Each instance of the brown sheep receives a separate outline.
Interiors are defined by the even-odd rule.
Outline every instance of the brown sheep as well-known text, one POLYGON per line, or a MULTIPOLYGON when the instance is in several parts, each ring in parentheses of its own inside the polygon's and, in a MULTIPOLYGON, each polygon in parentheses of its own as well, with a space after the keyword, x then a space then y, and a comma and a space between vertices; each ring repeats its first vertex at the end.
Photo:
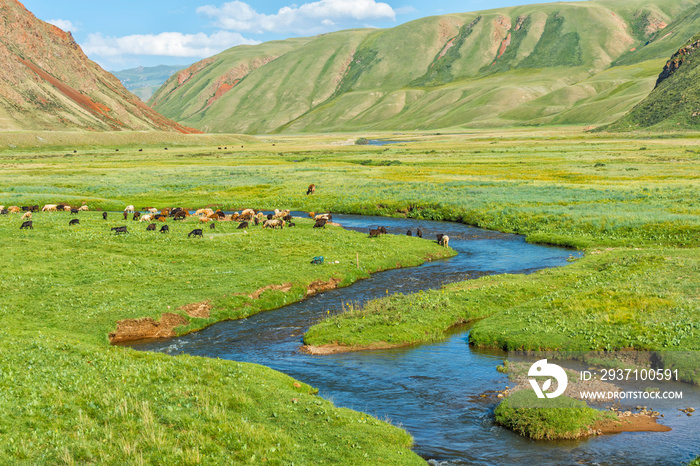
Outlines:
POLYGON ((307 195, 316 193, 315 192, 316 186, 314 185, 316 184, 310 184, 308 188, 306 194, 307 195))
POLYGON ((9 206, 7 210, 11 213, 20 213, 21 209, 19 206, 9 206))

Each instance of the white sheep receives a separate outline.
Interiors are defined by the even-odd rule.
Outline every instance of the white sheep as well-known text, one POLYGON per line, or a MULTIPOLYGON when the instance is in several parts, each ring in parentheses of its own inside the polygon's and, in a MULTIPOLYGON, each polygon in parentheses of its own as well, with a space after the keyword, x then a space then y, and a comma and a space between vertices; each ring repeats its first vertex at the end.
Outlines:
POLYGON ((128 205, 124 210, 124 212, 133 213, 135 212, 135 207, 132 205, 128 205))

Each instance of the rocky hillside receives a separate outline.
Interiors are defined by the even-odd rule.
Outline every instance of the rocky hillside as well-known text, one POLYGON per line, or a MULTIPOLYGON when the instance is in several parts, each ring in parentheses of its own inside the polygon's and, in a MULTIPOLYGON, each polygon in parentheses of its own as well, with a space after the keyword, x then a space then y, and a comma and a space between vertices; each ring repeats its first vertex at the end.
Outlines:
POLYGON ((0 0, 0 130, 49 130, 72 129, 97 130, 163 130, 187 133, 193 131, 166 118, 154 111, 125 89, 116 78, 88 59, 69 33, 38 19, 16 0, 0 0))
POLYGON ((671 56, 658 77, 654 90, 641 102, 622 118, 613 124, 599 129, 608 131, 653 130, 670 130, 687 129, 700 130, 700 33, 671 56))
POLYGON ((175 74, 149 101, 156 110, 182 123, 205 131, 253 133, 431 129, 562 124, 600 124, 615 121, 652 91, 658 71, 668 57, 700 29, 697 0, 595 0, 583 2, 553 3, 424 18, 389 29, 348 30, 314 37, 232 48, 175 74))

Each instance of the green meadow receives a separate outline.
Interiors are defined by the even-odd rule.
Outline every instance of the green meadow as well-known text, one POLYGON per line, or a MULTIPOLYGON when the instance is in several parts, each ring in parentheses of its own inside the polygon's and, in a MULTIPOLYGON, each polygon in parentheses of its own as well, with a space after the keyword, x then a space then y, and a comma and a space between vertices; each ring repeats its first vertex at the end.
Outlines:
POLYGON ((279 208, 448 220, 527 235, 528 240, 580 248, 587 254, 566 267, 525 276, 497 275, 410 296, 392 296, 319 324, 306 335, 307 342, 365 346, 377 341, 403 344, 438 339, 455 323, 475 320, 473 344, 505 348, 648 349, 698 349, 698 262, 700 243, 699 143, 696 134, 589 135, 567 128, 534 132, 517 130, 498 132, 259 136, 167 135, 148 133, 5 133, 0 136, 0 204, 6 206, 54 203, 87 204, 92 211, 79 214, 80 226, 68 227, 70 213, 35 213, 35 230, 19 231, 19 214, 0 217, 0 244, 4 266, 0 272, 1 311, 4 325, 0 333, 0 455, 16 462, 84 463, 165 462, 188 464, 232 462, 319 463, 340 462, 405 463, 421 461, 410 449, 411 437, 386 422, 335 406, 313 395, 315 389, 269 369, 255 365, 186 356, 171 357, 109 346, 107 335, 120 319, 161 316, 186 304, 211 301, 211 318, 194 318, 177 332, 192 331, 220 320, 238 318, 301 299, 310 283, 337 278, 343 286, 372 272, 451 254, 431 241, 392 235, 374 239, 335 227, 313 229, 311 220, 299 220, 295 229, 239 231, 236 223, 220 222, 201 239, 186 238, 197 222, 172 223, 170 235, 145 231, 146 225, 111 214, 106 222, 97 210, 121 211, 127 205, 274 209, 279 208), (413 142, 381 147, 353 144, 359 138, 392 138, 413 142), (287 291, 268 290, 256 300, 249 295, 267 285, 291 284, 287 291), (130 234, 114 236, 108 228, 127 224, 130 234), (317 254, 327 258, 323 267, 308 263, 317 254), (304 194, 312 182, 317 186, 315 195, 304 194))

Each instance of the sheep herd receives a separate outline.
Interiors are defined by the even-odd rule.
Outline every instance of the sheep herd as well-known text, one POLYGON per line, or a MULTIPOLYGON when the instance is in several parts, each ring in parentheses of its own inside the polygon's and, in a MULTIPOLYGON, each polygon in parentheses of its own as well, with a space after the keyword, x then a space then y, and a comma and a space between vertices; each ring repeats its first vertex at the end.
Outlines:
MULTIPOLYGON (((262 224, 262 229, 281 229, 295 226, 289 209, 285 210, 274 209, 274 213, 265 214, 260 211, 250 208, 228 214, 219 209, 204 208, 196 210, 193 214, 180 207, 159 209, 152 207, 142 207, 142 212, 135 209, 134 205, 128 205, 123 212, 123 219, 127 220, 130 216, 135 221, 148 223, 146 231, 156 231, 156 222, 164 222, 168 219, 175 221, 182 221, 189 217, 197 217, 199 223, 210 225, 210 229, 215 229, 216 223, 225 221, 238 222, 237 229, 248 229, 251 224, 257 226, 262 224)), ((32 212, 57 212, 62 211, 74 214, 89 210, 87 206, 74 207, 62 204, 48 204, 40 209, 38 205, 30 206, 11 206, 7 208, 0 205, 0 215, 24 212, 21 218, 22 222, 20 229, 33 229, 32 212)), ((311 211, 308 216, 315 221, 313 228, 325 228, 326 224, 332 223, 332 213, 317 214, 311 211)), ((387 227, 380 226, 376 229, 369 229, 369 237, 374 238, 387 233, 387 227)), ((449 236, 442 234, 437 234, 437 241, 441 246, 449 247, 449 236)), ((203 228, 196 228, 189 233, 187 237, 203 237, 203 228)), ((117 234, 128 233, 127 225, 110 228, 117 234)), ((162 225, 158 232, 167 234, 170 229, 168 225, 162 225)), ((69 220, 69 226, 81 224, 77 218, 69 220)), ((108 218, 108 212, 103 212, 102 216, 105 222, 108 218)), ((422 238, 422 231, 418 228, 415 235, 422 238)), ((407 230, 407 236, 413 236, 412 230, 407 230)))

